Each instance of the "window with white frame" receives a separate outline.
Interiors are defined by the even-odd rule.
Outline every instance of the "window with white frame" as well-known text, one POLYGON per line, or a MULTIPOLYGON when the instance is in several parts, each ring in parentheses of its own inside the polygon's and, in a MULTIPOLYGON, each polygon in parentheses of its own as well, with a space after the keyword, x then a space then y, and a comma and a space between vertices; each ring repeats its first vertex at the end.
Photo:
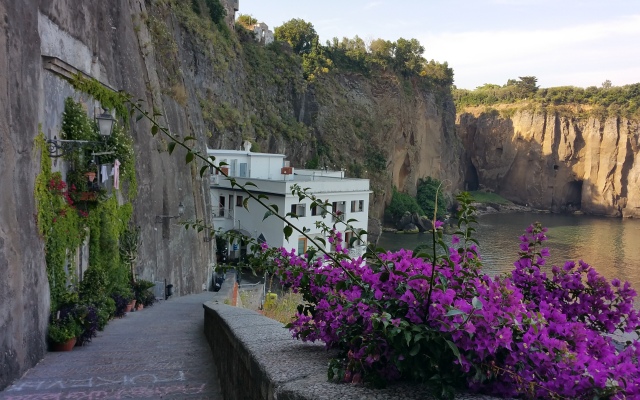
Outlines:
MULTIPOLYGON (((353 231, 346 231, 344 236, 345 238, 344 247, 353 248, 356 246, 360 246, 363 244, 361 240, 357 239, 357 237, 353 231), (352 238, 356 238, 352 244, 352 238)), ((358 229, 358 234, 360 231, 360 229, 358 229)))
POLYGON ((292 204, 291 207, 291 213, 294 214, 299 217, 305 217, 306 215, 306 205, 301 203, 299 204, 292 204))
POLYGON ((360 212, 364 211, 364 200, 355 200, 351 201, 351 212, 360 212))

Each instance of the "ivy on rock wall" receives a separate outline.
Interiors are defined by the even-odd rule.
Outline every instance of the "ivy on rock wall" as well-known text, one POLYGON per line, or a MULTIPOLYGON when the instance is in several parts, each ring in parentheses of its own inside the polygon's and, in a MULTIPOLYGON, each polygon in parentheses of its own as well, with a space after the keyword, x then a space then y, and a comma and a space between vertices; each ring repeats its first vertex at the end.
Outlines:
MULTIPOLYGON (((68 98, 65 102, 62 124, 62 137, 67 140, 87 140, 95 143, 88 147, 73 150, 64 155, 68 168, 65 181, 61 172, 52 172, 49 150, 44 136, 41 132, 36 139, 36 147, 39 151, 41 160, 41 170, 37 177, 34 194, 37 202, 37 222, 39 231, 45 242, 45 257, 51 296, 52 324, 58 329, 61 322, 59 315, 75 314, 80 308, 93 307, 101 328, 115 313, 114 301, 108 296, 116 294, 128 296, 131 290, 129 283, 129 267, 120 257, 119 240, 127 228, 133 212, 131 203, 119 204, 116 193, 109 194, 87 175, 96 173, 98 166, 92 162, 91 152, 112 152, 99 161, 106 164, 117 159, 121 161, 121 188, 129 188, 129 198, 135 197, 135 163, 131 137, 120 127, 115 127, 112 135, 106 139, 100 138, 95 122, 89 118, 80 103, 68 98), (82 283, 79 291, 78 265, 76 265, 76 254, 87 238, 89 239, 89 265, 84 274, 91 278, 82 283)), ((92 324, 80 318, 75 325, 92 324)), ((118 110, 124 107, 124 103, 112 104, 118 110)), ((54 339, 57 331, 50 330, 50 338, 54 339)), ((87 88, 96 83, 80 82, 87 88)), ((110 104, 107 98, 102 104, 110 104)))

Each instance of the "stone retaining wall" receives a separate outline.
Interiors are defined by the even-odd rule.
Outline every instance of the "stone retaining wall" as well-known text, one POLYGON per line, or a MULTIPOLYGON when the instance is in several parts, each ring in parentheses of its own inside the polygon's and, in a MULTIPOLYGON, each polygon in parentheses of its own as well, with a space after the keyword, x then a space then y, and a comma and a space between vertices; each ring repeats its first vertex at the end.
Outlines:
MULTIPOLYGON (((215 301, 204 303, 204 327, 206 336, 212 350, 224 397, 228 400, 245 400, 249 399, 262 400, 379 399, 434 399, 423 386, 411 384, 396 384, 382 390, 369 389, 358 385, 332 383, 327 381, 327 367, 330 355, 322 344, 305 343, 292 339, 290 333, 278 322, 251 310, 230 306, 215 301)), ((492 399, 486 396, 459 395, 457 399, 492 399)))

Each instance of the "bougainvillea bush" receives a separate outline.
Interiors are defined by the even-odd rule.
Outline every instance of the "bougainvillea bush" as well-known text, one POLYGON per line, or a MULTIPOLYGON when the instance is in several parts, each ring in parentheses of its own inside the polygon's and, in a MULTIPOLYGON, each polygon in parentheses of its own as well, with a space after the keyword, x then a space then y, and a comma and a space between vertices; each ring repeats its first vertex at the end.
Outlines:
POLYGON ((397 379, 408 379, 433 385, 440 397, 453 397, 456 390, 464 389, 497 395, 531 398, 640 398, 639 343, 633 339, 623 344, 608 334, 637 332, 640 327, 638 312, 633 309, 634 290, 616 280, 608 281, 584 262, 569 262, 561 268, 545 266, 549 251, 543 247, 546 230, 537 224, 530 226, 519 240, 519 257, 510 276, 491 277, 483 273, 482 261, 473 238, 474 210, 467 195, 460 196, 459 229, 449 247, 444 244, 440 222, 434 222, 434 248, 440 246, 444 251, 431 254, 415 254, 411 251, 367 253, 366 258, 349 258, 340 233, 334 230, 329 234, 336 256, 297 256, 293 250, 263 248, 263 262, 271 262, 281 280, 303 295, 304 301, 289 326, 294 337, 307 341, 323 341, 329 348, 338 350, 338 356, 330 361, 329 379, 381 386, 397 379))

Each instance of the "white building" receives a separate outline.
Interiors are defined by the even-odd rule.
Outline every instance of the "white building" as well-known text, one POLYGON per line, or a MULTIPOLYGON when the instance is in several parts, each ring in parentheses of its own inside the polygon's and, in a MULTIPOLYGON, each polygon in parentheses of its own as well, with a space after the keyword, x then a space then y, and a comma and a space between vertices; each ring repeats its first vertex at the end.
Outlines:
MULTIPOLYGON (((324 215, 320 207, 312 208, 310 199, 299 200, 299 197, 291 194, 291 187, 296 184, 303 188, 309 188, 310 193, 330 203, 341 220, 357 219, 351 224, 356 231, 367 229, 369 200, 369 179, 361 179, 345 178, 344 171, 334 171, 295 169, 290 167, 283 154, 254 153, 250 151, 251 143, 245 142, 244 150, 208 150, 208 156, 214 158, 213 163, 217 166, 222 162, 229 164, 222 168, 240 184, 253 183, 258 187, 249 186, 250 191, 257 195, 262 194, 268 196, 267 204, 275 204, 281 217, 293 211, 300 219, 293 219, 292 223, 301 229, 306 228, 310 237, 327 239, 316 225, 316 221, 323 221, 330 226, 337 222, 336 229, 342 233, 347 246, 354 231, 348 230, 345 225, 330 215, 324 215)), ((211 177, 212 215, 214 228, 225 231, 236 230, 261 242, 265 241, 271 247, 284 247, 288 249, 296 249, 298 254, 305 252, 312 244, 307 238, 295 231, 287 242, 283 234, 284 222, 273 215, 263 220, 267 210, 253 199, 248 200, 248 211, 242 206, 248 195, 237 188, 232 188, 229 180, 214 170, 211 177)), ((237 244, 231 244, 228 249, 230 259, 234 259, 246 254, 246 249, 237 244)), ((351 256, 358 256, 363 254, 365 244, 356 242, 350 250, 351 256)), ((327 240, 328 251, 332 250, 327 240)))
POLYGON ((264 22, 261 22, 256 24, 251 27, 255 35, 256 40, 263 45, 267 45, 274 42, 274 33, 268 27, 264 22))

